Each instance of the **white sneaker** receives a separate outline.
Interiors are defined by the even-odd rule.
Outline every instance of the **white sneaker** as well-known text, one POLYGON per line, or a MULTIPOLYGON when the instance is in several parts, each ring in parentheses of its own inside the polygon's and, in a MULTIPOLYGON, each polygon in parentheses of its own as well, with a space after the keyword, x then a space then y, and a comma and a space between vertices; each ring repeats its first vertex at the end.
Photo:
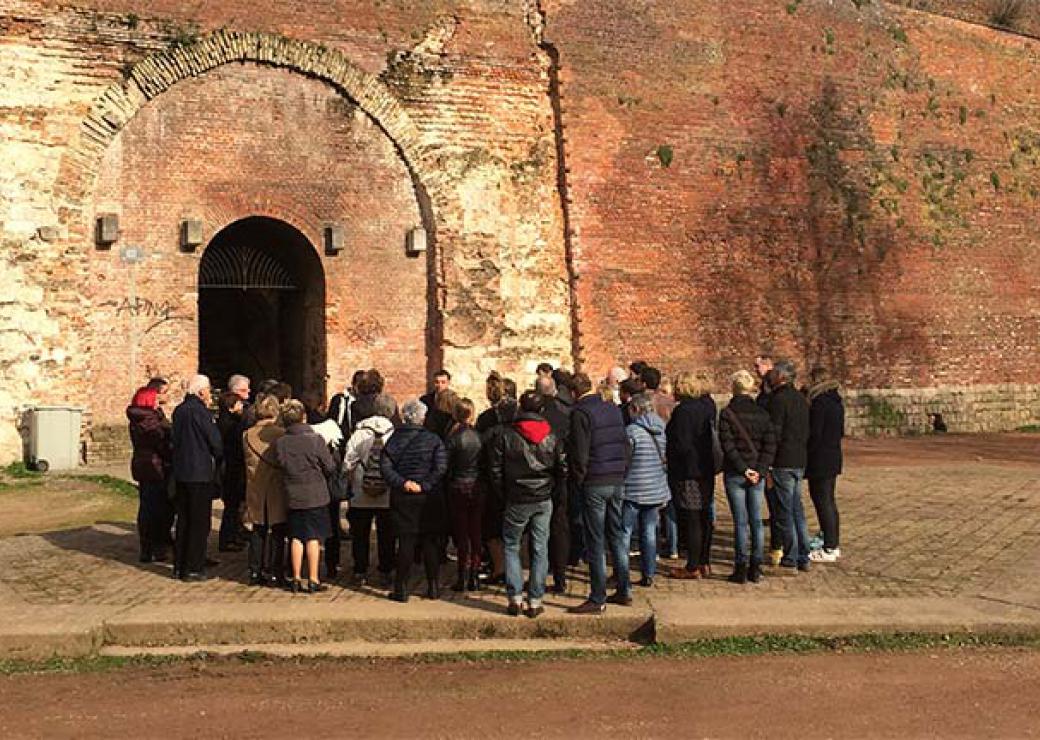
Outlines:
POLYGON ((822 549, 818 550, 810 551, 809 557, 810 561, 821 563, 832 563, 837 561, 841 551, 837 549, 831 550, 822 549))

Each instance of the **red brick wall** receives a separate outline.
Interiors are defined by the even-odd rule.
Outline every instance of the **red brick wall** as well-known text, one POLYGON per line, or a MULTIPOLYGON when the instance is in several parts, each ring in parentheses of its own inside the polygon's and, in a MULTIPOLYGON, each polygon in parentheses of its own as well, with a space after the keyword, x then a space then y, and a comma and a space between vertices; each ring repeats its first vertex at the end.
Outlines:
POLYGON ((875 4, 801 2, 790 12, 780 2, 656 2, 621 0, 611 3, 553 2, 546 34, 560 51, 578 291, 582 352, 590 369, 599 372, 618 359, 645 357, 668 368, 707 368, 720 381, 766 345, 805 364, 826 362, 854 387, 876 387, 1036 381, 1035 360, 1040 344, 1040 261, 1034 224, 1040 186, 1040 128, 1036 123, 1038 57, 1032 41, 928 15, 875 4))
MULTIPOLYGON (((136 296, 149 301, 136 318, 120 307, 129 290, 128 267, 120 263, 119 250, 92 251, 90 291, 94 377, 123 379, 128 371, 131 323, 139 339, 135 383, 155 373, 182 377, 197 370, 197 274, 204 247, 189 255, 178 250, 178 227, 183 218, 202 219, 208 240, 229 223, 255 214, 284 220, 303 232, 320 253, 325 274, 328 370, 333 388, 341 387, 354 369, 378 364, 397 393, 417 393, 424 388, 426 371, 427 259, 405 256, 405 232, 423 223, 409 173, 389 138, 368 118, 326 85, 291 72, 251 65, 230 65, 178 85, 143 108, 108 149, 96 191, 95 210, 120 213, 121 245, 140 245, 149 258, 136 268, 136 296), (324 256, 321 227, 328 222, 345 226, 346 248, 337 256, 324 256), (161 322, 168 310, 174 319, 161 322)), ((98 423, 118 418, 127 401, 122 382, 98 384, 93 415, 98 423)))

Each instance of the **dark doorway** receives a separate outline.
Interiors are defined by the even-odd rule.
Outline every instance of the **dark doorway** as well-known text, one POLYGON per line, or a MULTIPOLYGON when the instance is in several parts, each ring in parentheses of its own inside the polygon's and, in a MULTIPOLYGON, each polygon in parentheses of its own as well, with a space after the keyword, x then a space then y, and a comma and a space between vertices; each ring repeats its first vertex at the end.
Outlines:
POLYGON ((215 388, 225 388, 228 378, 236 372, 250 377, 254 385, 263 379, 274 378, 291 384, 295 395, 310 388, 324 393, 326 369, 325 312, 325 285, 323 268, 313 246, 301 232, 283 221, 265 217, 249 217, 227 226, 212 239, 202 257, 199 272, 199 371, 209 376, 215 388))

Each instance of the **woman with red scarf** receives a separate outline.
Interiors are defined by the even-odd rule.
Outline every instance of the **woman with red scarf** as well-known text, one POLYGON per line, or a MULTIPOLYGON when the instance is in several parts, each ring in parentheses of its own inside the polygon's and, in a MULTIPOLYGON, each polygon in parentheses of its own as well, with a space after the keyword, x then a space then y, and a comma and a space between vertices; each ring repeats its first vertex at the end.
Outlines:
POLYGON ((159 391, 150 385, 137 390, 126 412, 129 422, 129 430, 133 451, 131 473, 139 488, 139 506, 137 524, 140 542, 139 562, 146 563, 165 560, 172 544, 171 529, 174 518, 174 510, 169 499, 169 478, 172 462, 171 427, 158 403, 159 391))

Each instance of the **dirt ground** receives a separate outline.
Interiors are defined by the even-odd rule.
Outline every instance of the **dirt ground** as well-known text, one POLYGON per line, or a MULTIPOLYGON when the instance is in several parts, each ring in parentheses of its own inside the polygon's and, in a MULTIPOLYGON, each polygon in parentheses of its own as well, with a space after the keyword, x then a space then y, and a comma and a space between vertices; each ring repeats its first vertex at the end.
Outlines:
POLYGON ((93 483, 69 479, 55 479, 44 482, 28 482, 9 484, 0 489, 0 508, 3 512, 0 522, 0 538, 20 534, 41 533, 89 526, 101 521, 130 522, 136 518, 137 502, 135 498, 119 495, 93 483))
POLYGON ((985 737, 1018 738, 1040 736, 1040 651, 951 649, 910 653, 781 655, 695 659, 659 658, 427 664, 404 661, 361 662, 305 661, 246 663, 239 661, 195 662, 94 674, 16 675, 0 679, 0 737, 274 737, 570 737, 770 737, 985 737))
POLYGON ((913 437, 887 437, 847 439, 844 445, 846 462, 854 468, 880 466, 901 466, 941 462, 945 461, 1035 465, 1040 463, 1040 433, 1014 433, 966 435, 956 434, 944 434, 913 437))

